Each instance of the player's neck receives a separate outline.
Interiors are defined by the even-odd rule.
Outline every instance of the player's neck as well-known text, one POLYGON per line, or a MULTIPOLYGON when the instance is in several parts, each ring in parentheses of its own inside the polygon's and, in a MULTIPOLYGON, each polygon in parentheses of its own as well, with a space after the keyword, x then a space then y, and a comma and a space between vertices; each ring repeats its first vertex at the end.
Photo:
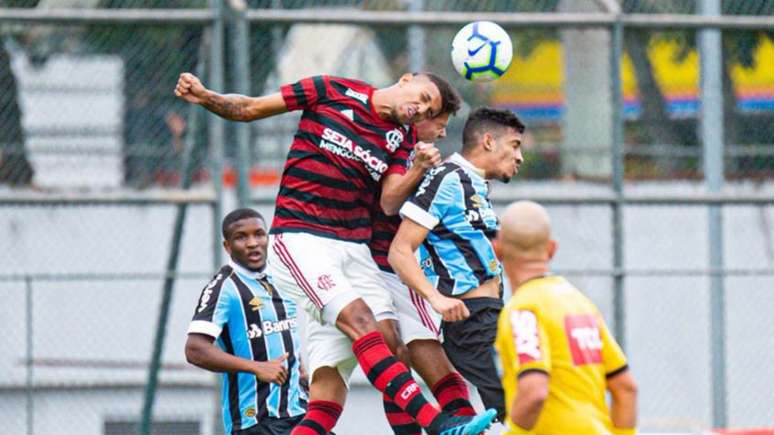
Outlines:
POLYGON ((486 156, 481 152, 470 152, 466 153, 461 151, 460 155, 471 164, 479 171, 482 172, 484 177, 488 179, 489 176, 485 169, 486 167, 486 156))
POLYGON ((234 269, 247 276, 252 277, 256 279, 262 279, 265 275, 265 264, 261 269, 257 270, 252 269, 240 263, 236 260, 234 258, 230 258, 229 265, 234 269))
POLYGON ((547 262, 541 261, 536 261, 527 264, 523 264, 513 270, 508 271, 508 276, 512 289, 514 292, 521 286, 527 282, 534 279, 544 277, 549 274, 549 267, 547 262))
POLYGON ((468 153, 460 152, 459 155, 471 165, 481 176, 486 177, 486 171, 484 170, 482 165, 483 161, 474 153, 468 153))

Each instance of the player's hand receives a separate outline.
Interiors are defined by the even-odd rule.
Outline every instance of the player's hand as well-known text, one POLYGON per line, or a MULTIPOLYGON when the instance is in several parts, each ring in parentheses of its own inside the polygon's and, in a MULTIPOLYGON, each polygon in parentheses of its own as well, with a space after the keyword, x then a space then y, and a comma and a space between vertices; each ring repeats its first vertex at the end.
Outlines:
POLYGON ((304 364, 300 362, 299 369, 299 384, 304 391, 308 393, 309 391, 309 376, 304 364))
POLYGON ((414 155, 413 164, 420 167, 425 170, 427 170, 441 163, 441 155, 439 149, 431 143, 418 142, 415 147, 415 151, 414 155))
POLYGON ((175 95, 190 103, 199 104, 202 102, 208 91, 204 86, 198 77, 190 73, 182 73, 179 77, 177 84, 174 91, 175 95))
POLYGON ((466 319, 470 315, 469 311, 462 300, 455 298, 447 297, 439 294, 438 296, 431 299, 429 301, 433 309, 437 312, 442 315, 444 321, 449 322, 453 322, 466 319))
POLYGON ((264 382, 272 382, 281 385, 287 381, 288 377, 288 370, 285 364, 285 360, 288 358, 288 354, 286 353, 280 357, 270 361, 264 362, 257 362, 254 373, 258 379, 264 382))

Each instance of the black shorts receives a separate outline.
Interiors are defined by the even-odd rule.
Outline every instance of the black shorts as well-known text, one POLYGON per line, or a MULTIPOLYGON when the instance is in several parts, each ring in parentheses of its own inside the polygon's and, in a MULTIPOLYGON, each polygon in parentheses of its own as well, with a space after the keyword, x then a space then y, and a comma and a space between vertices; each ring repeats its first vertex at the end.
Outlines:
POLYGON ((504 391, 496 368, 495 361, 494 343, 496 339, 499 314, 503 307, 503 299, 487 298, 462 299, 470 313, 470 317, 462 321, 449 323, 443 322, 442 326, 444 339, 443 347, 449 359, 462 376, 476 387, 483 403, 486 408, 492 408, 496 410, 500 421, 504 421, 505 415, 504 391))
POLYGON ((286 418, 264 418, 255 425, 244 429, 232 432, 232 435, 289 435, 294 428, 298 425, 304 417, 304 415, 286 418))

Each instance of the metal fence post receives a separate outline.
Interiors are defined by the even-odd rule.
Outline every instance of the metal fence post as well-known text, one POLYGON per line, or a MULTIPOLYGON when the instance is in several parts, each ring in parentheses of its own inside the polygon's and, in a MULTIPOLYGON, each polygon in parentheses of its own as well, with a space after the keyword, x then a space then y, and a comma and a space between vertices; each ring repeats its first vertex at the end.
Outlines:
POLYGON ((612 76, 611 82, 612 90, 611 95, 613 108, 612 113, 612 148, 611 152, 612 166, 612 185, 615 201, 611 204, 613 264, 614 273, 613 278, 613 324, 615 336, 622 348, 626 349, 624 265, 623 204, 624 164, 624 135, 622 98, 621 65, 623 50, 623 33, 624 29, 621 20, 620 11, 616 11, 616 20, 610 29, 611 33, 610 68, 612 76))
MULTIPOLYGON (((409 69, 413 72, 423 71, 426 63, 425 58, 425 29, 417 25, 411 25, 408 30, 409 69)), ((409 11, 414 12, 421 12, 424 8, 424 0, 411 0, 409 4, 409 11)))
MULTIPOLYGON (((234 70, 235 84, 235 92, 244 95, 250 94, 249 65, 249 25, 246 18, 247 5, 244 0, 229 0, 230 20, 234 35, 232 45, 232 66, 234 70)), ((237 191, 238 203, 240 207, 247 207, 249 203, 250 192, 249 175, 251 164, 249 147, 250 143, 250 124, 242 122, 236 125, 236 143, 237 191)))
MULTIPOLYGON (((222 250, 220 242, 220 228, 223 212, 223 194, 224 136, 224 120, 215 114, 208 114, 208 125, 210 153, 210 168, 215 195, 213 210, 213 271, 218 270, 222 263, 222 250)), ((224 87, 224 58, 223 54, 224 26, 224 17, 222 0, 209 0, 214 16, 214 20, 211 27, 208 87, 217 92, 222 92, 224 87)))
MULTIPOLYGON (((700 59, 701 96, 699 129, 703 148, 703 171, 707 190, 711 193, 721 192, 724 177, 723 108, 721 30, 714 28, 705 28, 698 31, 698 43, 700 59)), ((715 428, 725 428, 727 424, 726 404, 725 341, 725 313, 723 263, 723 240, 722 209, 721 205, 711 205, 708 209, 709 265, 712 271, 710 276, 711 348, 712 423, 715 428)), ((700 14, 704 16, 721 16, 721 0, 702 0, 699 5, 700 14)))
POLYGON ((33 359, 34 355, 33 314, 33 293, 32 278, 28 275, 24 277, 25 285, 25 308, 26 330, 26 347, 25 351, 26 355, 26 385, 25 389, 26 395, 26 417, 27 435, 34 435, 34 372, 33 359))
MULTIPOLYGON (((184 202, 177 205, 170 248, 162 292, 162 301, 160 305, 155 338, 147 380, 141 418, 138 433, 142 435, 150 435, 151 431, 153 408, 158 385, 158 376, 161 366, 161 361, 176 275, 178 261, 185 221, 187 215, 188 203, 184 202)), ((181 188, 185 190, 191 188, 195 168, 197 163, 193 157, 199 115, 203 109, 196 105, 190 105, 189 112, 190 122, 185 142, 185 148, 182 155, 182 165, 183 171, 181 183, 181 188)), ((197 67, 197 74, 201 74, 201 68, 197 67)))

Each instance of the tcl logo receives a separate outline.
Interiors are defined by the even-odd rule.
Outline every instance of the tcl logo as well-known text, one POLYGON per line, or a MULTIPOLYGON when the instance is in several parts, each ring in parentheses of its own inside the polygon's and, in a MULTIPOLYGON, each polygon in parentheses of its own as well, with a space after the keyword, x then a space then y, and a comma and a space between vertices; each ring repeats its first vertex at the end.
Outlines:
POLYGON ((510 320, 517 352, 520 364, 541 360, 541 354, 537 319, 533 311, 523 310, 516 310, 511 313, 510 320))
POLYGON ((595 315, 573 315, 565 317, 565 329, 574 365, 578 366, 589 364, 597 364, 602 363, 602 352, 603 345, 597 325, 597 320, 595 315))
POLYGON ((200 302, 197 312, 200 313, 206 309, 212 295, 214 287, 215 287, 222 277, 222 274, 218 274, 205 288, 203 291, 200 302))

